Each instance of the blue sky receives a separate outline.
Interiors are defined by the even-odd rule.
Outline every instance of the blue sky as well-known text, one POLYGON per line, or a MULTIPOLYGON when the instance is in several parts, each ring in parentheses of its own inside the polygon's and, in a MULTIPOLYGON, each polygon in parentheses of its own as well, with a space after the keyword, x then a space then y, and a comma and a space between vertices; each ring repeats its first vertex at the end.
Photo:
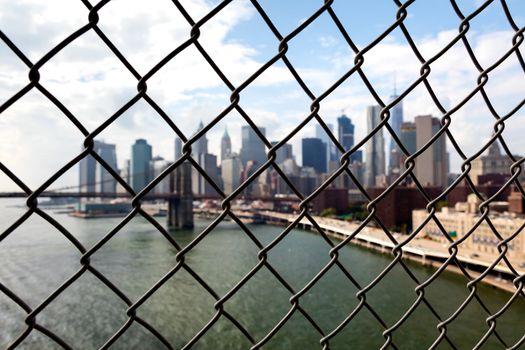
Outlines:
MULTIPOLYGON (((62 51, 41 69, 41 83, 53 92, 91 131, 136 94, 136 82, 93 32, 89 32, 62 51)), ((0 151, 0 159, 33 188, 37 186, 80 151, 83 138, 65 117, 37 92, 32 91, 0 116, 0 136, 4 141, 0 151), (35 165, 42 171, 33 172, 35 165)), ((188 38, 190 27, 169 0, 158 0, 149 2, 113 0, 100 11, 100 27, 142 75, 175 47, 188 38)), ((191 135, 200 121, 208 122, 228 106, 230 93, 194 48, 188 48, 159 71, 148 83, 148 93, 168 114, 187 136, 191 135)), ((232 82, 237 86, 277 52, 278 42, 248 0, 235 0, 202 28, 199 40, 232 82)), ((16 1, 1 0, 0 28, 35 62, 70 33, 87 23, 87 11, 79 1, 49 1, 44 3, 34 0, 16 1)), ((240 104, 257 124, 266 128, 269 140, 279 140, 308 115, 310 102, 282 63, 278 62, 262 75, 242 93, 240 104)), ((322 93, 353 65, 353 54, 328 15, 324 13, 289 43, 287 56, 316 95, 322 93)), ((395 30, 366 55, 363 69, 383 100, 388 100, 396 76, 398 92, 403 91, 419 76, 420 65, 399 30, 395 30)), ((127 159, 134 139, 144 137, 153 144, 154 153, 173 160, 173 134, 150 107, 140 101, 100 135, 100 139, 117 144, 119 165, 127 159)), ((426 59, 430 57, 457 35, 459 20, 448 1, 418 0, 409 7, 405 24, 426 59)), ((395 21, 396 7, 393 1, 336 1, 331 5, 355 42, 361 49, 395 21)), ((433 66, 430 81, 445 106, 452 107, 474 88, 478 74, 461 44, 456 46, 433 66)), ((504 15, 499 1, 494 1, 482 14, 471 22, 468 39, 485 68, 510 48, 513 32, 504 15)), ((321 104, 321 116, 332 124, 343 110, 354 121, 358 140, 365 135, 364 109, 375 102, 358 77, 353 75, 321 104)), ((475 96, 453 119, 452 131, 468 155, 481 147, 479 140, 490 136, 494 120, 481 99, 475 96)), ((487 92, 494 100, 498 113, 505 114, 525 96, 525 76, 512 56, 490 76, 487 92)), ((322 1, 293 1, 262 0, 259 2, 284 37, 322 6, 322 1)), ((27 83, 27 68, 0 42, 0 103, 14 94, 27 83)), ((228 126, 235 151, 240 148, 240 129, 245 123, 237 113, 231 113, 209 132, 210 148, 219 154, 218 146, 224 127, 228 126)), ((420 113, 440 116, 425 90, 418 88, 404 99, 405 120, 411 120, 420 113)), ((508 136, 513 153, 524 154, 522 110, 509 121, 508 136)), ((204 0, 182 1, 195 20, 199 19, 217 3, 204 0)), ((508 5, 519 27, 525 25, 525 1, 507 0, 508 5)), ((300 137, 314 135, 315 123, 309 123, 302 132, 290 141, 300 163, 300 137)), ((457 3, 466 15, 484 2, 462 0, 457 3)), ((58 181, 57 186, 74 184, 77 180, 76 167, 58 181)), ((453 171, 459 169, 460 159, 449 146, 453 171)), ((0 189, 15 189, 7 179, 0 177, 0 189)))

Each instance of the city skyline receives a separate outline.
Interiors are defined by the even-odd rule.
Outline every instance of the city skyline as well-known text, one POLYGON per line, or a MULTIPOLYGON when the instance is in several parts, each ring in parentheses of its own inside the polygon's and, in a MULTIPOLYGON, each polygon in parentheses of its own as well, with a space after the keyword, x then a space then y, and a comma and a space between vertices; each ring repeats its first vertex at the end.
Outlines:
MULTIPOLYGON (((42 68, 40 83, 58 97, 91 132, 135 95, 137 82, 97 39, 81 37, 42 68), (80 53, 90 53, 84 58, 80 53)), ((0 121, 0 135, 7 145, 0 152, 0 159, 32 188, 40 185, 65 163, 78 155, 84 137, 68 120, 35 90, 23 97, 24 103, 15 105, 4 112, 0 121), (52 143, 46 141, 56 133, 62 135, 52 143), (28 164, 38 166, 42 171, 35 173, 28 164), (28 138, 15 130, 27 130, 28 138)), ((231 93, 197 52, 192 49, 185 51, 148 82, 148 93, 168 114, 178 128, 188 137, 194 132, 196 119, 208 123, 229 105, 231 93)), ((278 42, 269 32, 261 31, 259 14, 247 3, 235 2, 202 30, 202 36, 213 57, 236 87, 277 52, 278 42), (234 52, 236 59, 230 62, 220 52, 234 52)), ((132 4, 126 7, 111 3, 101 13, 101 24, 110 37, 124 35, 118 46, 142 75, 190 30, 163 13, 179 16, 174 8, 160 3, 150 6, 132 4), (144 41, 136 42, 106 19, 111 17, 116 24, 126 12, 133 18, 143 18, 144 11, 154 15, 142 22, 144 41)), ((241 105, 257 125, 275 126, 268 130, 268 140, 280 140, 308 115, 311 101, 297 85, 293 77, 279 62, 253 82, 241 95, 241 105)), ((5 33, 35 61, 73 29, 85 21, 86 11, 81 4, 57 1, 38 4, 17 2, 7 4, 9 10, 0 15, 5 33), (43 11, 53 17, 63 28, 36 20, 43 11), (12 20, 20 10, 28 17, 27 24, 12 20), (53 6, 70 9, 66 19, 53 6)), ((290 42, 287 55, 316 96, 321 94, 354 64, 354 55, 338 31, 322 17, 316 23, 315 35, 306 32, 290 42)), ((400 32, 394 31, 365 56, 364 71, 385 104, 392 93, 392 82, 395 74, 398 95, 420 76, 420 65, 400 32)), ((97 138, 101 141, 109 139, 118 146, 117 158, 121 160, 130 158, 129 150, 124 146, 141 137, 148 139, 164 158, 171 157, 173 130, 145 103, 141 100, 97 138)), ((460 20, 452 11, 450 4, 438 2, 431 15, 417 6, 409 6, 406 22, 423 56, 428 59, 457 35, 460 20)), ((464 58, 467 51, 458 44, 433 65, 429 80, 445 109, 453 107, 471 91, 479 74, 464 58)), ((482 66, 487 67, 509 47, 512 30, 501 14, 500 4, 493 3, 471 25, 469 40, 482 66)), ((341 110, 352 117, 358 135, 364 135, 366 130, 365 106, 377 103, 358 77, 353 76, 321 103, 320 114, 326 122, 334 125, 341 110)), ((452 116, 451 131, 467 155, 477 152, 479 137, 485 141, 492 135, 494 120, 481 98, 477 96, 452 116)), ((494 72, 486 88, 489 97, 503 96, 494 107, 502 116, 518 103, 525 89, 518 61, 509 59, 494 72)), ((356 16, 344 2, 336 4, 348 23, 368 23, 369 32, 348 30, 360 49, 395 19, 397 9, 394 4, 376 9, 370 4, 363 4, 362 16, 356 16)), ((0 76, 0 95, 5 101, 22 87, 13 82, 26 80, 27 70, 10 51, 2 47, 5 59, 0 61, 0 67, 6 76, 0 76)), ((415 115, 431 114, 438 118, 442 116, 425 89, 421 86, 403 98, 406 121, 412 121, 415 115)), ((505 132, 514 153, 524 148, 522 114, 520 110, 508 123, 505 132)), ((238 113, 232 111, 223 121, 209 131, 210 147, 218 149, 224 122, 234 129, 246 124, 238 113)), ((293 16, 275 19, 284 35, 302 21, 301 15, 294 12, 293 16)), ((57 185, 66 185, 78 178, 78 171, 73 169, 57 180, 57 185)), ((451 171, 459 172, 461 160, 455 151, 450 153, 451 171)), ((292 6, 271 0, 263 6, 277 14, 279 8, 292 6)), ((197 13, 209 11, 214 4, 204 1, 191 9, 197 13)), ((518 13, 525 5, 522 1, 508 0, 509 7, 518 13)), ((459 5, 466 14, 474 11, 477 4, 464 2, 459 5)), ((17 189, 16 185, 2 177, 0 188, 17 189)), ((304 136, 314 136, 316 124, 308 124, 304 136)), ((237 150, 242 140, 232 136, 232 147, 237 150)), ((291 140, 295 149, 300 150, 300 137, 291 140)))
MULTIPOLYGON (((244 126, 239 130, 234 130, 233 135, 240 133, 244 143, 239 150, 232 149, 230 133, 226 124, 221 138, 220 149, 208 150, 209 139, 206 133, 192 143, 192 156, 196 163, 223 189, 233 190, 232 184, 240 184, 248 175, 247 171, 251 172, 267 161, 267 149, 253 129, 249 126, 244 126), (224 176, 222 170, 227 171, 224 176)), ((283 144, 277 151, 275 162, 290 176, 310 176, 307 169, 312 168, 317 176, 328 175, 340 166, 339 159, 341 155, 324 130, 318 125, 315 131, 316 137, 301 137, 301 150, 295 150, 291 144, 283 144), (298 153, 302 153, 301 162, 296 162, 298 153), (297 170, 290 170, 297 166, 297 170)), ((387 168, 387 153, 394 151, 394 156, 399 146, 392 146, 393 139, 386 143, 382 128, 372 138, 350 156, 350 168, 365 187, 375 187, 388 186, 404 169, 404 155, 397 155, 398 167, 393 170, 391 159, 387 168)), ((137 139, 131 147, 132 153, 130 158, 123 161, 124 166, 119 169, 112 165, 130 184, 135 191, 139 191, 182 155, 182 141, 177 136, 174 140, 173 158, 164 158, 158 155, 146 139, 137 139)), ((449 183, 448 156, 445 142, 439 141, 416 159, 416 167, 414 171, 423 185, 444 187, 449 183)), ((405 122, 401 102, 397 108, 394 128, 399 130, 398 136, 404 147, 412 152, 422 147, 440 128, 440 120, 429 115, 415 117, 415 122, 405 122)), ((337 128, 335 133, 332 123, 327 126, 344 148, 348 150, 352 148, 356 137, 353 121, 343 113, 337 119, 337 128)), ((86 172, 86 167, 97 168, 97 180, 108 176, 100 165, 92 163, 91 157, 86 157, 80 163, 79 188, 84 192, 88 184, 85 179, 96 178, 86 172)), ((192 173, 193 193, 201 195, 212 195, 215 191, 194 167, 192 173)), ((111 164, 116 164, 116 148, 114 144, 106 144, 97 141, 95 149, 101 152, 101 157, 111 164), (111 151, 105 151, 109 147, 111 151)), ((368 121, 368 134, 380 123, 380 106, 368 106, 366 110, 368 121)), ((97 189, 96 192, 115 192, 116 180, 97 189)), ((334 181, 333 186, 347 188, 354 187, 350 183, 334 181)), ((201 120, 194 135, 203 129, 204 125, 201 120)), ((162 189, 169 189, 166 178, 162 183, 162 189)), ((259 183, 268 184, 272 181, 269 178, 259 183)), ((260 131, 265 134, 267 129, 260 126, 260 131)), ((271 141, 273 147, 279 141, 271 141)), ((324 181, 319 177, 318 184, 324 181)), ((266 171, 272 171, 271 167, 266 171)))

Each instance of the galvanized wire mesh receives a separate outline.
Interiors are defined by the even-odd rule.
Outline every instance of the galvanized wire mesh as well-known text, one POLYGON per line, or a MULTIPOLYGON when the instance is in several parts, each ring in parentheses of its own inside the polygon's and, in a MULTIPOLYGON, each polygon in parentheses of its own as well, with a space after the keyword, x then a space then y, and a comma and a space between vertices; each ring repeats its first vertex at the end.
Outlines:
POLYGON ((278 45, 276 54, 237 87, 232 83, 199 41, 201 27, 209 21, 233 1, 223 1, 196 22, 178 0, 171 1, 192 28, 186 40, 151 68, 145 75, 141 75, 99 27, 99 12, 110 0, 103 0, 93 6, 88 0, 81 0, 89 12, 87 23, 63 40, 36 62, 32 62, 10 38, 0 31, 0 38, 27 67, 29 80, 28 84, 0 106, 0 114, 17 102, 31 90, 37 90, 58 108, 84 136, 84 149, 36 189, 31 189, 2 163, 0 168, 26 195, 27 211, 0 235, 0 243, 31 216, 40 216, 63 234, 81 253, 81 268, 36 307, 32 309, 22 298, 0 283, 0 291, 27 313, 25 330, 8 348, 16 348, 32 332, 39 331, 63 348, 71 348, 64 340, 38 322, 38 315, 85 273, 91 273, 128 306, 126 322, 101 348, 108 348, 134 324, 138 324, 169 348, 174 348, 163 335, 137 314, 137 310, 162 286, 179 271, 184 270, 216 300, 214 316, 183 348, 191 348, 221 318, 227 319, 242 333, 255 349, 263 347, 296 313, 302 315, 318 333, 321 348, 329 349, 331 340, 365 308, 384 330, 384 347, 398 348, 392 335, 406 321, 419 305, 424 304, 435 317, 439 334, 431 348, 447 343, 452 349, 457 347, 447 335, 447 326, 458 317, 469 304, 477 302, 486 313, 488 329, 475 347, 480 348, 490 336, 495 336, 504 348, 517 349, 525 342, 525 334, 516 344, 507 344, 495 329, 496 321, 516 298, 523 297, 523 276, 518 273, 506 256, 509 244, 521 231, 505 238, 498 233, 489 216, 489 205, 497 195, 484 199, 469 176, 471 162, 497 141, 502 145, 505 153, 514 163, 509 171, 512 175, 497 193, 514 185, 524 197, 525 192, 517 179, 524 159, 516 159, 507 146, 502 134, 506 123, 525 103, 525 98, 506 115, 500 116, 494 108, 484 88, 491 74, 508 57, 514 57, 525 73, 525 64, 520 49, 525 28, 518 27, 504 0, 500 1, 501 10, 515 33, 510 39, 513 46, 489 67, 483 67, 475 56, 467 37, 471 21, 483 12, 493 1, 486 1, 470 14, 464 14, 454 0, 449 1, 460 22, 457 35, 432 57, 423 57, 404 22, 414 1, 394 1, 398 8, 395 21, 380 35, 364 47, 358 48, 332 6, 333 1, 327 0, 294 30, 285 36, 281 34, 258 0, 251 0, 252 5, 274 35, 278 45), (137 80, 137 94, 91 133, 63 103, 41 84, 39 70, 65 47, 88 32, 94 32, 137 80), (96 159, 132 197, 133 210, 95 245, 89 248, 85 247, 62 225, 38 206, 38 199, 56 180, 88 155, 96 159), (138 193, 93 150, 94 139, 140 100, 150 105, 183 142, 183 155, 138 193), (189 47, 195 47, 231 93, 229 105, 199 132, 190 137, 186 136, 148 93, 148 80, 171 60, 189 47), (136 216, 143 216, 177 250, 176 265, 139 299, 133 301, 90 263, 90 258, 136 216), (219 216, 188 245, 181 247, 161 224, 141 208, 141 202, 154 187, 184 162, 189 162, 222 198, 222 210, 219 216), (231 194, 227 196, 191 155, 191 146, 234 109, 250 125, 267 148, 268 159, 231 194), (281 61, 293 76, 306 96, 311 99, 310 112, 288 135, 273 146, 239 103, 244 90, 269 68, 281 61), (219 295, 186 263, 185 256, 226 217, 230 217, 257 246, 259 262, 227 294, 219 295), (295 37, 319 18, 323 13, 329 16, 355 55, 354 66, 320 95, 315 96, 286 55, 295 37), (263 245, 231 209, 231 204, 263 171, 272 167, 300 201, 300 212, 292 223, 267 245, 263 245), (298 190, 275 161, 277 151, 314 119, 319 124, 342 155, 339 167, 312 193, 306 196, 298 190), (323 101, 351 76, 358 77, 365 85, 381 109, 381 123, 352 149, 344 149, 318 112, 323 101), (257 339, 233 316, 225 310, 225 304, 262 268, 270 272, 291 294, 289 311, 264 337, 257 339), (396 29, 400 30, 420 64, 420 76, 392 102, 384 103, 362 69, 367 53, 396 29), (303 219, 307 219, 331 247, 330 260, 301 290, 294 289, 268 261, 268 253, 282 241, 303 219), (308 205, 342 173, 348 176, 367 200, 368 215, 351 235, 335 245, 308 211, 308 205), (376 198, 372 198, 349 167, 349 158, 380 130, 386 130, 406 157, 405 168, 398 178, 376 198), (424 87, 441 114, 441 129, 422 147, 411 155, 389 124, 390 110, 418 86, 424 87), (357 289, 358 306, 334 329, 322 329, 301 305, 300 300, 331 269, 339 269, 357 289), (394 245, 392 262, 367 285, 361 285, 338 259, 340 250, 372 221, 381 228, 394 245), (479 72, 475 88, 455 106, 447 109, 441 103, 428 80, 433 64, 442 57, 458 42, 463 42, 468 57, 479 72), (426 220, 402 241, 398 241, 376 215, 376 205, 397 186, 409 177, 428 202, 426 220), (430 196, 414 174, 417 158, 444 134, 463 161, 460 176, 435 199, 430 196), (475 95, 481 96, 494 118, 494 134, 475 154, 469 157, 462 151, 450 129, 453 114, 463 107, 475 95), (416 300, 395 324, 387 324, 381 316, 381 310, 374 309, 367 301, 366 296, 396 266, 401 267, 416 284, 416 300), (438 225, 444 238, 448 240, 449 257, 427 280, 419 280, 403 260, 403 247, 416 237, 426 223, 431 221, 438 225), (452 240, 436 215, 436 204, 464 180, 482 202, 478 221, 461 240, 452 240), (469 295, 452 315, 441 315, 426 298, 425 289, 450 265, 456 265, 470 281, 467 285, 469 295), (481 223, 487 223, 497 240, 498 258, 475 279, 457 258, 458 246, 467 239, 481 223), (499 310, 490 310, 477 292, 477 284, 503 261, 514 277, 515 290, 508 303, 499 310))

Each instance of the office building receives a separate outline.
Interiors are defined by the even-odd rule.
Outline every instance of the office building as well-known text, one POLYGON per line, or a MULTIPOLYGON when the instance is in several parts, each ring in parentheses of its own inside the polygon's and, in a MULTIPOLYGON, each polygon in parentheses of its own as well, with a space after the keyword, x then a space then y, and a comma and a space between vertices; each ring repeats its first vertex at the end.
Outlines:
MULTIPOLYGON (((448 181, 448 157, 446 151, 446 137, 443 133, 435 142, 420 155, 416 159, 416 176, 419 182, 424 186, 438 186, 442 187, 447 185, 448 181)), ((421 149, 441 128, 440 120, 429 115, 415 116, 416 134, 416 145, 417 149, 421 149)))
MULTIPOLYGON (((336 152, 335 144, 334 143, 330 138, 324 129, 318 124, 316 124, 315 135, 315 137, 321 139, 324 144, 325 142, 326 148, 326 152, 327 168, 328 170, 328 165, 331 160, 334 160, 336 152)), ((334 129, 332 124, 327 124, 328 129, 330 130, 332 134, 334 133, 334 129)), ((333 135, 337 137, 337 134, 333 135)))
MULTIPOLYGON (((116 191, 117 182, 115 178, 102 165, 97 163, 95 179, 96 184, 96 192, 101 193, 115 193, 116 191)), ((113 170, 118 174, 116 151, 116 146, 113 144, 109 144, 102 142, 97 142, 95 150, 98 154, 111 168, 113 170)))
MULTIPOLYGON (((416 127, 414 122, 403 122, 401 126, 400 131, 399 138, 404 148, 411 154, 415 153, 417 149, 416 142, 416 127)), ((407 157, 398 147, 398 151, 400 152, 399 156, 400 172, 405 169, 404 163, 407 157)), ((411 181, 411 178, 406 180, 411 181)))
MULTIPOLYGON (((192 155, 196 155, 209 153, 208 152, 208 141, 206 137, 206 134, 203 135, 197 139, 195 143, 192 144, 192 155)), ((202 120, 199 124, 196 134, 201 131, 204 127, 202 120)))
MULTIPOLYGON (((212 180, 216 185, 220 186, 220 180, 218 172, 217 160, 217 156, 212 154, 207 153, 203 154, 200 154, 192 156, 202 169, 212 180)), ((201 174, 196 168, 192 167, 192 188, 193 194, 198 195, 205 195, 212 196, 218 194, 213 187, 201 174)))
MULTIPOLYGON (((211 178, 216 185, 220 186, 220 179, 218 175, 217 156, 208 153, 208 141, 206 135, 204 134, 192 145, 192 156, 193 158, 204 172, 211 178)), ((196 195, 216 195, 216 192, 213 187, 201 174, 195 167, 192 167, 192 192, 196 195)), ((201 121, 196 132, 196 134, 204 128, 202 121, 201 121)))
POLYGON ((142 190, 150 181, 149 170, 149 164, 152 158, 152 147, 148 144, 146 140, 142 139, 137 139, 132 146, 131 155, 131 161, 130 166, 131 172, 130 176, 131 180, 131 186, 133 190, 137 192, 142 190))
MULTIPOLYGON (((240 158, 244 168, 248 162, 248 161, 253 160, 256 166, 258 167, 266 162, 267 159, 265 146, 263 142, 255 132, 251 126, 247 125, 242 127, 241 134, 242 132, 240 158)), ((265 134, 265 128, 259 126, 259 129, 264 136, 265 134)))
MULTIPOLYGON (((384 144, 383 129, 381 128, 365 143, 365 164, 364 185, 367 187, 372 187, 376 185, 376 177, 385 174, 385 149, 384 144)), ((374 128, 375 128, 381 123, 380 114, 381 106, 369 106, 366 111, 367 129, 367 133, 371 134, 374 128)))
MULTIPOLYGON (((97 192, 112 193, 116 193, 116 186, 117 182, 111 174, 90 155, 88 155, 79 162, 79 191, 93 193, 97 192)), ((116 149, 114 144, 109 144, 99 141, 94 141, 93 151, 97 153, 113 170, 118 173, 116 154, 116 149)))
MULTIPOLYGON (((345 150, 346 152, 354 146, 355 139, 354 130, 355 132, 355 127, 350 118, 343 114, 337 119, 338 123, 338 130, 337 134, 338 140, 345 150)), ((350 162, 362 162, 362 150, 357 150, 350 155, 350 162)), ((334 151, 329 161, 339 161, 341 153, 334 149, 334 151)))
POLYGON ((221 161, 221 173, 223 185, 224 193, 228 194, 232 193, 240 184, 242 166, 239 155, 235 153, 231 153, 229 157, 221 161))
POLYGON ((317 138, 302 138, 302 161, 303 167, 311 167, 315 169, 317 173, 321 174, 327 172, 327 163, 326 156, 327 158, 326 147, 327 145, 321 139, 317 138))
MULTIPOLYGON (((97 162, 92 156, 88 154, 87 156, 80 160, 79 165, 79 191, 81 192, 94 193, 96 190, 96 172, 97 162)), ((95 141, 95 145, 94 149, 96 149, 97 140, 95 141)))
POLYGON ((407 151, 411 154, 415 153, 417 149, 416 136, 416 126, 414 122, 403 122, 400 129, 400 140, 407 151))

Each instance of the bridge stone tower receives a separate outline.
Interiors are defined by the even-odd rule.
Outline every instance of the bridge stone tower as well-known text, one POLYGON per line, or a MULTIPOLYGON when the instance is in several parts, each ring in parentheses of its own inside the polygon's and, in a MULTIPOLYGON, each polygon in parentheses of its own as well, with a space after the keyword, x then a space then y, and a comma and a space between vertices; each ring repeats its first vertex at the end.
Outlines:
POLYGON ((192 168, 190 162, 184 162, 176 168, 174 178, 171 182, 173 187, 171 192, 175 195, 168 200, 168 213, 167 217, 168 223, 168 228, 194 228, 193 211, 192 174, 192 168))

